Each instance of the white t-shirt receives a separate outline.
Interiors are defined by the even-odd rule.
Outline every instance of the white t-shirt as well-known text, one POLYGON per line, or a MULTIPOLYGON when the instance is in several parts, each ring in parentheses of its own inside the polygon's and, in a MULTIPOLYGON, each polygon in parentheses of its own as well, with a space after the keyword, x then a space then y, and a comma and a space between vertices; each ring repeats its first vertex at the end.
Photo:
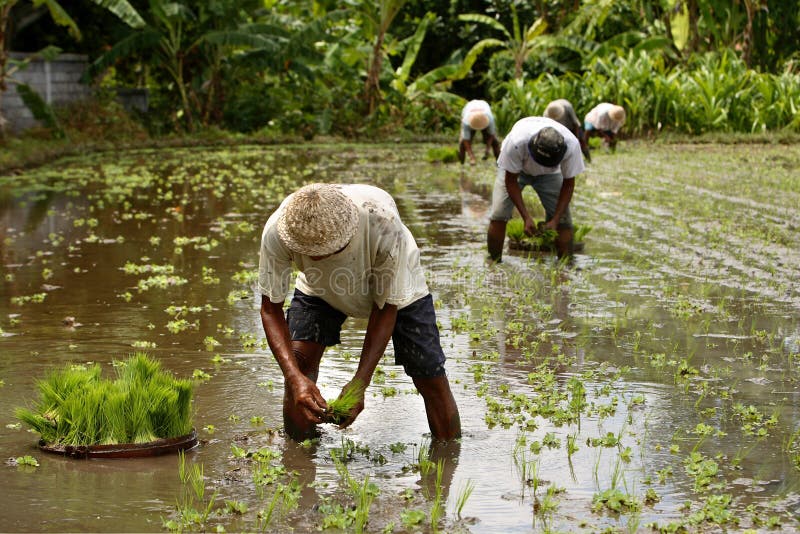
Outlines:
POLYGON ((264 227, 260 252, 258 290, 273 303, 283 303, 289 291, 293 263, 299 271, 295 284, 298 289, 308 295, 320 297, 336 309, 351 317, 369 317, 374 302, 381 309, 385 303, 396 305, 400 309, 411 304, 429 293, 419 259, 419 250, 409 229, 402 223, 395 202, 388 193, 374 186, 353 184, 341 186, 341 191, 358 206, 359 224, 356 233, 344 250, 317 262, 308 256, 293 252, 280 241, 277 229, 278 216, 291 196, 287 198, 269 218, 264 227))
POLYGON ((516 122, 502 143, 500 154, 497 161, 498 167, 508 172, 515 174, 523 173, 530 176, 536 176, 560 172, 564 178, 573 178, 585 170, 579 142, 575 136, 563 125, 551 119, 544 117, 527 117, 516 122), (564 137, 567 147, 564 157, 559 165, 552 167, 546 167, 539 164, 534 160, 528 148, 529 141, 538 131, 547 126, 553 127, 564 137))
POLYGON ((624 122, 615 122, 608 114, 614 105, 610 103, 601 103, 590 110, 585 117, 585 122, 588 122, 594 126, 596 130, 605 131, 610 131, 615 134, 618 133, 624 122))

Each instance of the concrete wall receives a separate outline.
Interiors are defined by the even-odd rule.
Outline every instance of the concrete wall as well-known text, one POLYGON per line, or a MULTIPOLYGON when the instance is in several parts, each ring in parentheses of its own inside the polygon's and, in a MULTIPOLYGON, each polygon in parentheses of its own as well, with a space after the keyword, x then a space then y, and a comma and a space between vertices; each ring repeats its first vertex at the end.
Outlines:
MULTIPOLYGON (((86 98, 92 94, 90 88, 79 81, 87 66, 87 56, 75 54, 60 54, 57 59, 51 62, 38 59, 31 61, 25 69, 16 71, 12 78, 28 85, 38 93, 46 102, 52 105, 65 103, 86 98)), ((7 127, 10 132, 17 132, 35 125, 36 121, 21 99, 17 92, 15 83, 9 83, 7 91, 2 95, 2 114, 8 122, 7 127)), ((18 60, 24 59, 28 54, 15 53, 11 52, 11 57, 18 60)))
MULTIPOLYGON (((30 62, 27 67, 14 73, 13 78, 30 86, 48 103, 52 105, 63 104, 91 97, 92 91, 90 87, 81 83, 80 79, 88 65, 87 56, 75 54, 61 54, 52 62, 36 59, 30 62)), ((38 124, 16 91, 16 83, 8 83, 8 88, 0 101, 0 109, 7 122, 7 130, 11 132, 19 132, 38 124)), ((148 93, 146 89, 119 88, 116 97, 127 110, 135 109, 145 113, 148 108, 148 93)), ((18 60, 24 59, 28 54, 10 53, 11 57, 18 60)))

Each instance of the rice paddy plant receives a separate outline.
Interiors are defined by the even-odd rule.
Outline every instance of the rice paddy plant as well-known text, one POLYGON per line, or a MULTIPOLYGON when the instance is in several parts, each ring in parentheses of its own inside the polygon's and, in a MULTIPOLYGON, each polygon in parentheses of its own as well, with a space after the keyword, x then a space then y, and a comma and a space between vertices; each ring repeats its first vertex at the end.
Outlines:
POLYGON ((558 234, 555 230, 543 229, 544 222, 540 220, 537 224, 537 231, 535 235, 531 236, 527 236, 524 232, 524 222, 520 219, 512 219, 508 221, 506 228, 506 234, 512 241, 538 249, 549 250, 554 249, 555 245, 555 240, 558 234))
POLYGON ((416 456, 417 461, 415 466, 419 471, 422 476, 427 476, 431 471, 435 465, 433 461, 430 458, 430 443, 426 440, 420 443, 416 456))
POLYGON ((711 131, 755 132, 797 127, 796 111, 800 102, 798 75, 787 71, 780 75, 751 71, 740 57, 729 51, 694 56, 691 61, 672 68, 666 66, 661 53, 653 54, 643 50, 632 50, 612 58, 592 57, 583 76, 568 75, 557 77, 545 74, 514 87, 510 81, 503 89, 506 94, 497 108, 514 117, 540 114, 548 101, 568 95, 577 111, 588 111, 596 102, 605 101, 616 102, 624 106, 628 113, 624 131, 635 134, 664 129, 692 133, 711 131), (524 105, 520 103, 518 94, 527 96, 524 105), (527 113, 528 108, 533 108, 534 113, 527 113))
POLYGON ((444 508, 443 498, 442 479, 444 468, 444 459, 439 459, 436 464, 436 471, 435 494, 430 513, 430 520, 431 530, 435 533, 439 531, 439 521, 443 512, 444 508))
POLYGON ((142 353, 137 353, 117 365, 117 379, 113 381, 101 378, 101 367, 97 364, 87 368, 71 366, 52 372, 36 383, 40 398, 33 408, 17 408, 15 416, 39 434, 44 442, 51 445, 102 445, 125 443, 146 443, 162 438, 169 438, 188 434, 192 428, 191 404, 194 385, 189 380, 177 379, 161 369, 161 363, 142 353))
POLYGON ((179 459, 178 473, 182 489, 176 507, 178 519, 163 522, 165 528, 175 532, 182 532, 188 529, 198 528, 200 531, 204 531, 220 490, 216 490, 206 503, 205 496, 205 487, 204 468, 202 463, 193 464, 187 467, 185 453, 179 450, 178 461, 179 459))
POLYGON ((377 486, 369 481, 369 475, 367 475, 362 484, 357 484, 353 487, 356 504, 354 522, 355 531, 359 534, 363 532, 366 527, 369 515, 369 511, 372 503, 378 492, 377 486))
POLYGON ((337 399, 329 400, 325 415, 325 422, 331 423, 339 425, 348 419, 353 408, 360 401, 364 388, 362 385, 354 383, 351 387, 346 388, 337 399))
POLYGON ((457 516, 461 518, 462 511, 465 505, 472 493, 475 487, 474 480, 468 479, 462 486, 457 496, 455 504, 455 511, 457 516))

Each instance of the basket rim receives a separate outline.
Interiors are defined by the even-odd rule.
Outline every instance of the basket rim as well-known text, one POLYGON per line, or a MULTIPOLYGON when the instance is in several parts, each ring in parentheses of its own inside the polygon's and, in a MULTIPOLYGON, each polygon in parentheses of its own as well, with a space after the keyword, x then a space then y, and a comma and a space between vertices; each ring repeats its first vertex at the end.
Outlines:
POLYGON ((123 458, 156 456, 193 448, 198 444, 197 430, 193 428, 190 433, 180 436, 160 439, 144 443, 131 443, 104 445, 77 445, 49 444, 40 440, 39 447, 42 451, 74 458, 123 458))

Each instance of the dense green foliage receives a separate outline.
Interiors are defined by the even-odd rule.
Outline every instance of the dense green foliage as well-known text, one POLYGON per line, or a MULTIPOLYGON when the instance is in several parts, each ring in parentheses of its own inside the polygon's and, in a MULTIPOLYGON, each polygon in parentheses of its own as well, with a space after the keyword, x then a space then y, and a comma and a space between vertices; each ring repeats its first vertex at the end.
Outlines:
POLYGON ((18 408, 15 415, 41 435, 43 441, 52 445, 88 445, 130 443, 146 443, 157 439, 183 436, 192 430, 191 406, 193 387, 192 380, 176 379, 169 373, 162 370, 159 362, 142 353, 137 353, 123 362, 116 362, 117 379, 113 381, 102 379, 99 363, 90 367, 72 366, 49 373, 45 379, 38 381, 39 400, 34 409, 18 408))
MULTIPOLYGON (((52 45, 89 54, 93 62, 89 74, 95 83, 107 86, 132 85, 149 88, 151 111, 142 118, 152 134, 217 126, 235 131, 299 135, 307 139, 321 133, 356 137, 404 130, 419 133, 455 131, 461 106, 470 98, 487 98, 496 110, 501 134, 522 116, 541 113, 550 99, 569 98, 581 116, 599 101, 615 101, 628 109, 627 133, 637 135, 664 129, 691 134, 705 132, 752 132, 783 129, 799 130, 800 78, 797 65, 800 36, 800 6, 779 0, 697 0, 692 2, 625 0, 540 0, 532 3, 513 0, 350 0, 346 2, 283 0, 209 0, 202 2, 154 0, 129 1, 145 24, 133 27, 91 3, 71 5, 66 9, 88 38, 80 44, 58 27, 24 28, 11 41, 30 48, 52 45)), ((31 15, 18 6, 11 11, 12 22, 31 15)))

